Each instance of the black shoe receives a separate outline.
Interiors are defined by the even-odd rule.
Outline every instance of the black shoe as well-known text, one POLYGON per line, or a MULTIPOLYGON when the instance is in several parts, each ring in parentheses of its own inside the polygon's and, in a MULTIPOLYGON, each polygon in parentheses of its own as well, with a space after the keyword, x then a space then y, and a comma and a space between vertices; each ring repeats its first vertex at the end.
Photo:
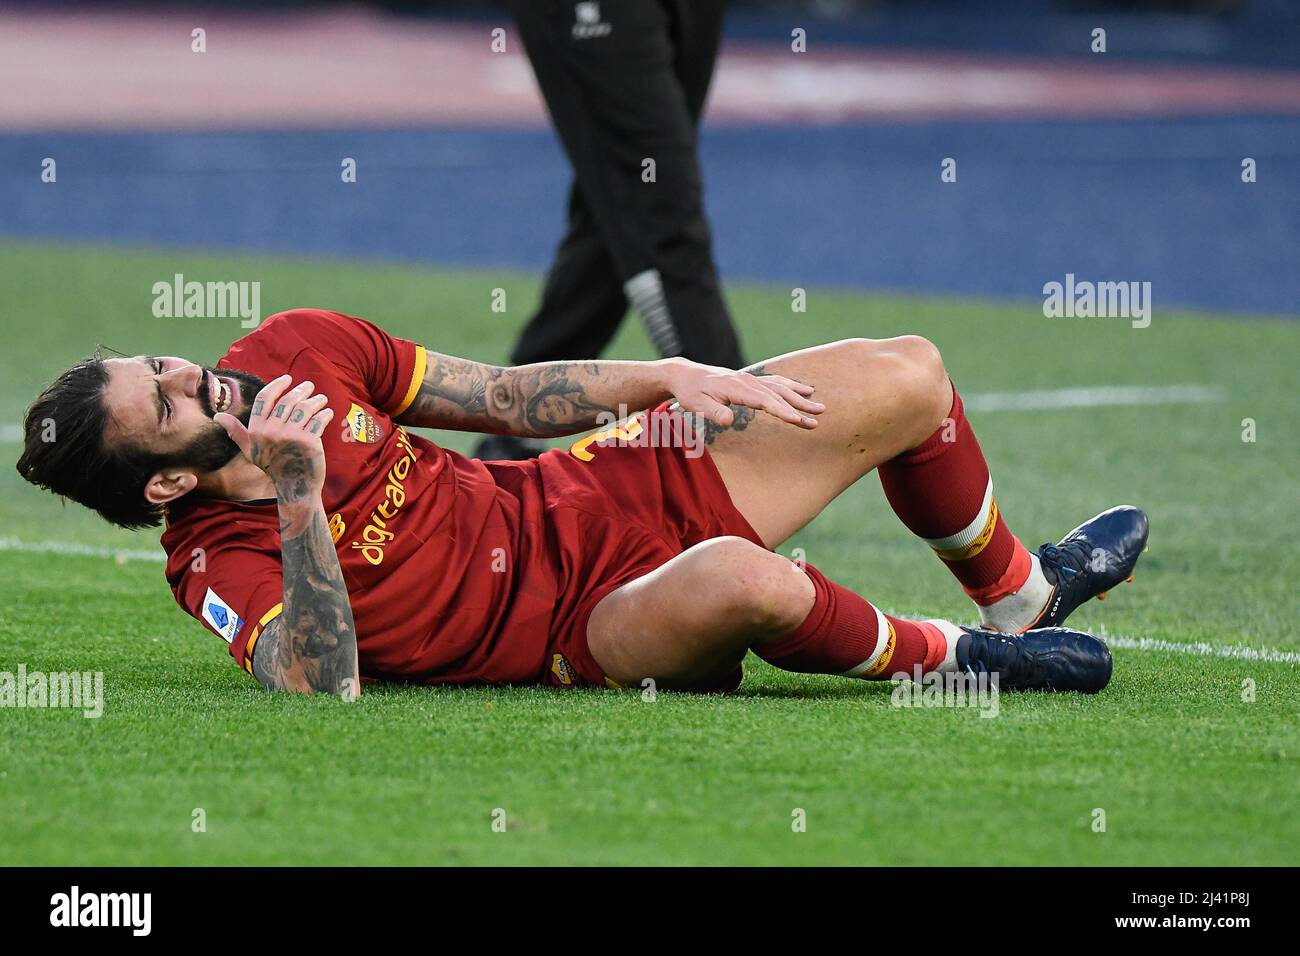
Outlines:
POLYGON ((491 435, 484 438, 475 449, 471 457, 486 461, 521 461, 534 458, 547 450, 547 444, 537 439, 512 436, 491 435))
POLYGON ((1097 693, 1107 685, 1112 673, 1112 657, 1105 642, 1088 634, 1063 628, 1045 628, 1014 635, 963 627, 966 635, 958 639, 956 658, 959 669, 972 675, 983 673, 998 674, 998 690, 1075 691, 1085 693, 1097 693))
POLYGON ((1107 591, 1122 582, 1132 581, 1134 568, 1148 541, 1149 520, 1140 508, 1125 505, 1109 509, 1074 529, 1057 545, 1043 544, 1037 552, 1043 572, 1053 591, 1042 614, 1032 628, 1058 627, 1079 606, 1094 597, 1104 599, 1107 591))

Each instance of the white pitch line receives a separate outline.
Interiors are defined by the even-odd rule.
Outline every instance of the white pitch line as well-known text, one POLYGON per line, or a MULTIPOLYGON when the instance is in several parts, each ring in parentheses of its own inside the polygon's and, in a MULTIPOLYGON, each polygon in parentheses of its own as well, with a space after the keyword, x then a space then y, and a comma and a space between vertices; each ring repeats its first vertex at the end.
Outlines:
MULTIPOLYGON (((1144 406, 1166 404, 1193 404, 1218 402, 1225 398, 1225 390, 1217 386, 1191 385, 1165 386, 1103 386, 1005 392, 963 394, 965 408, 978 412, 1043 410, 1114 406, 1144 406)), ((0 425, 0 443, 22 443, 24 436, 22 426, 15 424, 0 425)))
POLYGON ((0 551, 65 555, 70 556, 107 558, 124 561, 138 560, 157 562, 165 562, 166 556, 162 550, 118 549, 107 547, 97 547, 67 542, 26 542, 7 537, 0 537, 0 551))
MULTIPOLYGON (((1182 643, 1156 639, 1110 635, 1099 629, 1096 634, 1113 647, 1142 651, 1163 652, 1244 660, 1255 660, 1272 663, 1300 664, 1300 653, 1265 647, 1253 647, 1245 644, 1221 645, 1204 642, 1182 643)), ((108 558, 120 561, 146 561, 160 563, 167 557, 161 550, 121 549, 97 547, 65 542, 26 542, 7 537, 0 537, 0 551, 54 554, 71 556, 108 558)), ((924 618, 924 614, 910 614, 911 618, 924 618)))
POLYGON ((1225 390, 1217 386, 1191 385, 1171 385, 1167 386, 1103 386, 963 395, 964 407, 978 412, 1005 411, 1049 410, 1112 406, 1144 406, 1164 404, 1196 404, 1223 401, 1225 390))
POLYGON ((1264 647, 1252 647, 1244 644, 1220 645, 1204 642, 1181 643, 1158 639, 1109 636, 1099 631, 1098 635, 1113 647, 1145 651, 1168 652, 1200 656, 1218 657, 1245 660, 1253 660, 1278 663, 1300 664, 1300 653, 1264 647))

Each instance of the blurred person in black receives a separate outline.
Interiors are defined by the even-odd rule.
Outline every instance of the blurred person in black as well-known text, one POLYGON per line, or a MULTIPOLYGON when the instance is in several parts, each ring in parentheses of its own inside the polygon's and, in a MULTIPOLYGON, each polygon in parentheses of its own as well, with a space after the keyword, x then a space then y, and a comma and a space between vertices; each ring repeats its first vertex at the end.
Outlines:
MULTIPOLYGON (((716 61, 726 0, 603 0, 599 3, 552 0, 507 0, 552 119, 575 173, 568 200, 568 227, 547 277, 540 306, 525 328, 509 359, 513 365, 597 357, 610 344, 630 305, 641 318, 658 353, 735 369, 743 364, 739 341, 722 294, 703 205, 701 172, 697 156, 697 127, 716 61)), ((474 455, 484 459, 520 459, 537 455, 545 446, 535 440, 493 435, 479 444, 474 455)))

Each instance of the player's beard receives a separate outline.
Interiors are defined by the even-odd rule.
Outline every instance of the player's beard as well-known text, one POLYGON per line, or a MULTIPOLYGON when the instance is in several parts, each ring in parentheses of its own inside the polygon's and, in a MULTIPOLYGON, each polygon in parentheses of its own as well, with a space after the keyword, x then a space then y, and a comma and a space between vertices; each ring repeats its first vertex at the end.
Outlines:
MULTIPOLYGON (((229 463, 241 451, 223 427, 214 421, 209 421, 195 437, 180 450, 167 456, 166 464, 175 467, 191 468, 201 473, 215 471, 229 463)), ((204 374, 198 390, 198 398, 202 408, 210 420, 215 413, 211 404, 211 391, 210 376, 217 375, 235 382, 238 386, 239 394, 230 413, 247 427, 254 398, 266 383, 255 374, 233 369, 213 369, 204 367, 204 374)))

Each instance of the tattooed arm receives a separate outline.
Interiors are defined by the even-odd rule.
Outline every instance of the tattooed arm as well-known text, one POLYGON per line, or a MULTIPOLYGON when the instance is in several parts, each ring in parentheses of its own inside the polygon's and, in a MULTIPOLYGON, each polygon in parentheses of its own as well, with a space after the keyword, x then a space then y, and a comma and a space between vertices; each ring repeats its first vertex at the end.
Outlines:
POLYGON ((283 574, 283 612, 265 628, 254 651, 253 674, 268 688, 313 693, 318 692, 357 697, 360 688, 355 628, 348 595, 319 495, 310 504, 293 506, 288 517, 283 498, 280 503, 283 574))
POLYGON ((284 611, 265 628, 254 651, 253 674, 268 688, 310 693, 323 692, 354 698, 360 690, 356 634, 348 594, 320 498, 326 469, 320 436, 332 417, 324 396, 312 395, 312 382, 304 382, 288 391, 289 376, 282 376, 261 389, 251 409, 248 427, 226 413, 214 416, 249 459, 270 477, 276 489, 280 521, 284 611))
POLYGON ((818 414, 824 407, 807 399, 813 388, 776 375, 759 378, 753 374, 706 366, 678 358, 647 362, 621 361, 557 362, 511 367, 491 366, 429 351, 425 374, 416 398, 399 420, 406 425, 544 438, 578 433, 611 421, 610 416, 643 409, 673 397, 688 411, 699 413, 725 427, 732 419, 730 404, 764 410, 794 424, 812 428, 816 422, 803 413, 818 414))
POLYGON ((402 424, 533 437, 550 437, 581 432, 599 423, 599 416, 622 404, 635 411, 669 398, 662 362, 557 362, 505 368, 429 352, 423 381, 414 402, 401 417, 402 424))

